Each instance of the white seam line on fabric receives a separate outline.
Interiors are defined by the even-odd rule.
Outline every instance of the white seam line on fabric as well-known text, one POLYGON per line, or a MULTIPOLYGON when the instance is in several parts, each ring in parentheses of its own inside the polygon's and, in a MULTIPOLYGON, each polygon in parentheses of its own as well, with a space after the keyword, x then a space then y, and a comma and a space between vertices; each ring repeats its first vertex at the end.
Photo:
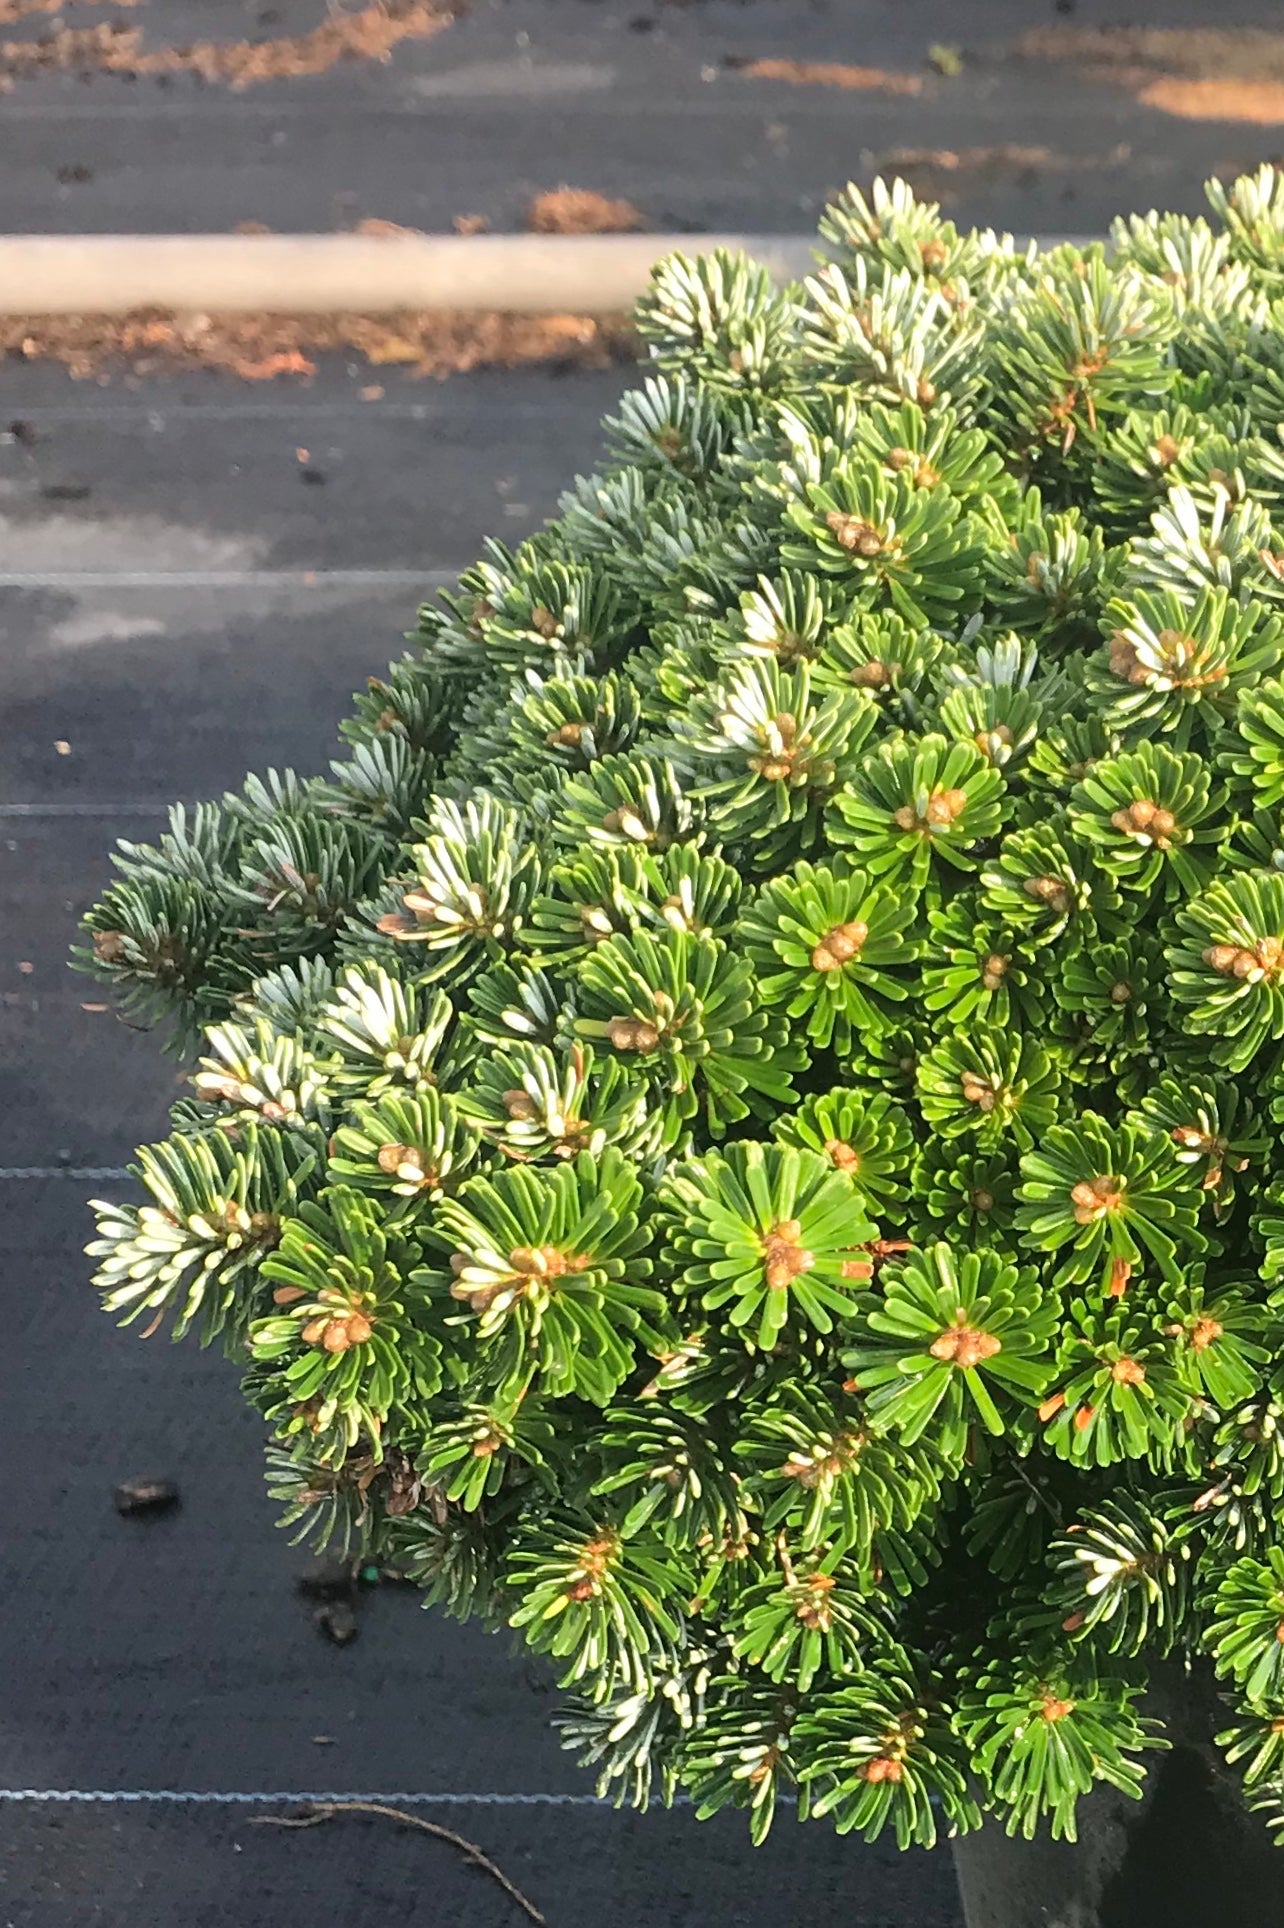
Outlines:
POLYGON ((151 802, 57 803, 0 803, 0 819, 57 818, 91 818, 146 815, 168 816, 172 802, 151 802))
MULTIPOLYGON (((102 1806, 150 1804, 243 1807, 265 1805, 334 1805, 353 1803, 399 1806, 494 1809, 544 1807, 599 1810, 622 1814, 627 1812, 605 1797, 587 1794, 528 1792, 500 1793, 424 1792, 243 1791, 28 1789, 0 1789, 0 1803, 102 1806)), ((677 1795, 671 1804, 672 1809, 691 1809, 696 1804, 690 1795, 677 1795)), ((777 1808, 796 1808, 797 1796, 784 1793, 776 1799, 777 1808)))
POLYGON ((177 570, 148 572, 112 571, 0 571, 0 588, 63 590, 103 589, 226 588, 301 589, 407 587, 429 590, 456 582, 459 572, 447 569, 317 569, 300 568, 271 570, 191 571, 177 570))
POLYGON ((0 1802, 99 1805, 154 1803, 239 1806, 269 1804, 333 1804, 359 1802, 387 1805, 420 1805, 502 1807, 550 1806, 612 1808, 612 1803, 597 1795, 561 1793, 428 1793, 418 1792, 252 1791, 25 1789, 0 1789, 0 1802))
MULTIPOLYGON (((545 112, 562 106, 580 116, 592 111, 615 119, 621 116, 653 118, 658 113, 655 98, 626 99, 605 89, 571 87, 519 93, 499 89, 450 93, 444 90, 416 96, 409 90, 390 100, 377 100, 373 96, 347 105, 332 98, 311 104, 223 97, 209 102, 183 101, 113 103, 73 102, 4 102, 4 120, 113 120, 125 121, 189 119, 234 121, 238 118, 297 119, 318 111, 334 122, 366 119, 413 120, 432 115, 475 113, 479 106, 518 109, 525 106, 545 112)), ((757 89, 720 93, 710 84, 706 95, 673 96, 659 103, 658 111, 675 116, 743 118, 757 124, 804 107, 791 87, 788 97, 766 98, 757 89)), ((851 117, 850 97, 837 88, 829 92, 813 88, 804 106, 810 116, 829 110, 835 117, 851 117)), ((745 86, 730 73, 732 86, 745 86)))
MULTIPOLYGON (((584 416, 595 413, 583 400, 564 393, 537 401, 483 401, 461 397, 457 400, 449 395, 429 401, 382 398, 379 402, 309 399, 303 394, 295 404, 235 401, 208 403, 140 399, 133 403, 25 404, 23 419, 30 422, 71 423, 84 427, 126 424, 159 431, 188 422, 222 421, 227 419, 275 421, 340 418, 358 420, 373 418, 465 426, 478 420, 541 421, 553 416, 584 416)), ((622 373, 635 367, 630 363, 618 365, 622 373)))
POLYGON ((69 1179, 87 1182, 112 1182, 123 1181, 131 1177, 130 1169, 122 1167, 64 1166, 32 1166, 28 1167, 0 1167, 0 1181, 27 1181, 53 1179, 69 1179))

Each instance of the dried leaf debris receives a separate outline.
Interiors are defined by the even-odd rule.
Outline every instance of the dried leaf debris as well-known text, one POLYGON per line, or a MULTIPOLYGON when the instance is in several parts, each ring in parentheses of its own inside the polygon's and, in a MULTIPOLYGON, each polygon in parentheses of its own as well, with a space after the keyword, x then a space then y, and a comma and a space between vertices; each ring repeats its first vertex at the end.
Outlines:
POLYGON ((1013 50, 1019 58, 1074 65, 1091 80, 1110 82, 1126 88, 1140 104, 1187 120, 1235 122, 1267 126, 1284 123, 1284 32, 1266 28, 1175 28, 1104 26, 1081 28, 1062 26, 1033 29, 1018 37, 1013 50))
POLYGON ((284 376, 309 377, 317 373, 319 355, 338 353, 357 357, 373 366, 403 366, 414 376, 440 378, 481 368, 550 364, 598 369, 635 356, 636 343, 627 319, 570 315, 516 316, 469 312, 425 311, 395 315, 176 315, 150 311, 122 316, 0 317, 0 354, 23 360, 50 359, 63 363, 75 379, 107 381, 122 371, 137 377, 194 368, 220 369, 241 380, 260 382, 284 376))
POLYGON ((533 197, 526 211, 525 225, 530 232, 569 235, 602 234, 645 230, 650 224, 645 215, 631 202, 625 199, 612 199, 591 190, 563 186, 542 192, 533 197))
MULTIPOLYGON (((110 21, 84 28, 60 26, 31 39, 0 41, 0 85, 49 71, 95 71, 139 78, 186 74, 238 91, 264 82, 322 75, 345 61, 386 61, 402 41, 427 39, 451 24, 455 9, 436 0, 374 0, 353 13, 332 10, 319 25, 303 33, 253 41, 198 41, 180 46, 148 47, 145 29, 110 21)), ((0 25, 37 13, 55 11, 42 0, 0 0, 0 25)))

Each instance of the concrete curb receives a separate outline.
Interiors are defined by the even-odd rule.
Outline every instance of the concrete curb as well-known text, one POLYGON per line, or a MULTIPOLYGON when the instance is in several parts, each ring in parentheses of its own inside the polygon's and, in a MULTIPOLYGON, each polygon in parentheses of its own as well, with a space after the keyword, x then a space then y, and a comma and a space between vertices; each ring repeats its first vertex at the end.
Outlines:
POLYGON ((645 288, 653 263, 671 252, 706 253, 720 247, 746 250, 783 281, 808 273, 816 266, 815 237, 729 234, 666 234, 597 236, 233 235, 0 236, 0 313, 9 315, 116 314, 144 308, 180 311, 315 313, 468 310, 521 314, 568 313, 599 315, 626 311, 645 288))
MULTIPOLYGON (((119 314, 150 307, 168 312, 387 313, 423 310, 465 310, 528 315, 559 313, 602 315, 625 312, 645 289, 653 263, 671 253, 704 254, 720 248, 747 252, 783 283, 814 271, 820 246, 813 234, 662 234, 560 236, 528 234, 477 236, 323 234, 281 235, 56 235, 0 236, 0 315, 119 314)), ((1071 240, 1081 246, 1099 236, 1039 236, 1041 248, 1071 240)))

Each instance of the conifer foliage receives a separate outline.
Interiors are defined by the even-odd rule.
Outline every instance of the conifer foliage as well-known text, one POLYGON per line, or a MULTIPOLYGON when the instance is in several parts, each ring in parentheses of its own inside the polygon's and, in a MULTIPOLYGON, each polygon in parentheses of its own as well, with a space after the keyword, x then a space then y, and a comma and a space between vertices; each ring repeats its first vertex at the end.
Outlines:
POLYGON ((1208 1658, 1227 1699, 1225 1749, 1273 1826, 1284 1802, 1284 838, 1284 182, 1270 172, 1213 193, 1215 221, 1134 217, 1104 246, 1040 251, 953 227, 897 184, 845 192, 825 216, 815 276, 787 290, 730 256, 662 263, 638 315, 651 366, 607 428, 611 457, 516 551, 495 544, 421 620, 413 648, 360 695, 328 774, 271 774, 172 820, 157 846, 121 845, 81 961, 200 1061, 169 1138, 139 1152, 137 1198, 100 1203, 97 1282, 110 1312, 225 1345, 269 1434, 269 1487, 297 1536, 401 1565, 445 1611, 515 1628, 575 1696, 562 1731, 617 1799, 741 1807, 760 1840, 779 1805, 908 1845, 980 1823, 1073 1835, 1076 1801, 1098 1781, 1135 1793, 1160 1735, 1141 1705, 1147 1657, 1208 1658))

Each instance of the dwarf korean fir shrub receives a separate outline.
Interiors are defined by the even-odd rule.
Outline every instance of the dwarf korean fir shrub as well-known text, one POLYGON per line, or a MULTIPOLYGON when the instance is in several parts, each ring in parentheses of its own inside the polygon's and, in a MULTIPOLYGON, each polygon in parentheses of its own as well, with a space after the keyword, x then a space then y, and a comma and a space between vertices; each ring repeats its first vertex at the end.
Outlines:
POLYGON ((1225 1749, 1274 1825, 1284 1827, 1284 694, 1284 179, 1269 171, 1212 194, 1216 223, 1150 215, 1117 224, 1110 245, 1043 251, 956 229, 897 185, 847 191, 825 216, 816 275, 789 290, 727 255, 662 263, 638 312, 650 365, 605 429, 610 458, 515 552, 495 543, 421 619, 412 649, 359 695, 328 776, 269 773, 223 801, 175 811, 157 846, 121 845, 82 961, 200 1059, 170 1137, 138 1154, 143 1202, 99 1204, 98 1285, 110 1312, 226 1347, 270 1433, 268 1487, 297 1538, 401 1567, 447 1612, 513 1628, 574 1694, 562 1731, 616 1799, 743 1807, 759 1840, 782 1793, 838 1828, 925 1844, 994 1810, 1011 1831, 1073 1834, 1075 1803, 1097 1780, 1133 1792, 1161 1735, 1140 1706, 1148 1659, 1207 1657, 1226 1693, 1225 1749))

